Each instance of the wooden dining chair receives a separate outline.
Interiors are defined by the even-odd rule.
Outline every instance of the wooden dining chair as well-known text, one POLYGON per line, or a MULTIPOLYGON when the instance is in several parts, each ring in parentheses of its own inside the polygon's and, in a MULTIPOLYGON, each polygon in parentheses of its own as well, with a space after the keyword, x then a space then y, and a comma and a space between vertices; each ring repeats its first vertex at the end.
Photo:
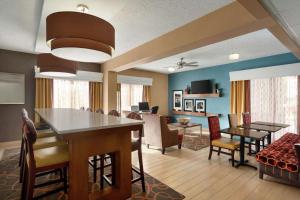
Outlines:
MULTIPOLYGON (((58 137, 56 133, 52 131, 53 132, 42 132, 36 131, 37 138, 35 144, 34 142, 33 147, 35 150, 44 148, 56 146, 65 145, 66 143, 58 137)), ((25 140, 23 136, 23 129, 25 125, 27 120, 29 120, 28 114, 26 110, 27 109, 22 109, 22 137, 20 151, 19 163, 20 169, 20 174, 19 178, 20 184, 23 180, 24 169, 25 155, 25 150, 26 152, 25 145, 25 140)))
POLYGON ((79 109, 84 111, 86 109, 83 107, 79 107, 81 108, 79 109))
POLYGON ((235 152, 239 147, 239 142, 229 138, 222 137, 221 134, 220 129, 219 118, 216 116, 210 116, 212 117, 208 117, 208 121, 210 137, 210 148, 209 155, 208 159, 211 160, 212 153, 213 151, 218 153, 218 155, 223 154, 230 155, 231 157, 232 165, 234 168, 234 156, 235 152), (222 149, 226 149, 230 151, 230 153, 222 151, 222 149), (215 146, 216 148, 217 146, 218 150, 214 149, 215 146))
MULTIPOLYGON (((246 125, 250 125, 251 123, 251 114, 249 112, 246 112, 242 113, 243 124, 246 125)), ((266 137, 261 140, 263 148, 265 148, 265 143, 266 137)))
POLYGON ((242 113, 243 124, 246 125, 250 125, 251 123, 251 116, 249 112, 246 112, 242 113))
POLYGON ((96 110, 96 113, 104 114, 104 113, 103 109, 100 108, 96 110))
MULTIPOLYGON (((237 114, 228 114, 228 120, 230 129, 231 128, 237 128, 238 126, 238 119, 237 114)), ((247 144, 248 148, 248 153, 249 155, 253 154, 252 149, 252 145, 255 145, 255 141, 254 141, 251 139, 246 137, 245 140, 245 144, 247 144)), ((240 137, 238 136, 232 136, 231 134, 231 139, 240 141, 240 137)))
POLYGON ((23 135, 25 142, 26 146, 24 168, 24 180, 22 185, 21 198, 23 200, 30 200, 44 197, 59 191, 64 190, 65 194, 67 193, 67 169, 69 162, 68 145, 63 145, 45 148, 35 150, 34 145, 37 140, 37 133, 33 123, 30 119, 27 119, 23 128, 23 135), (60 178, 43 183, 35 185, 35 179, 38 174, 46 173, 55 170, 59 170, 63 171, 60 178), (63 186, 58 187, 51 191, 44 193, 39 196, 33 197, 34 192, 34 188, 47 186, 49 185, 56 184, 59 183, 63 183, 63 186))

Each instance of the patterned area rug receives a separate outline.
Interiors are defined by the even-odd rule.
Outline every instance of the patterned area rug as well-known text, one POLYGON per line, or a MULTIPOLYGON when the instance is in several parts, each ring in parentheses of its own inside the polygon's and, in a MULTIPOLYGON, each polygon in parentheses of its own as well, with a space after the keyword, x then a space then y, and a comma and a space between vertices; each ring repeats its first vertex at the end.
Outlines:
MULTIPOLYGON (((13 149, 9 150, 6 150, 0 163, 0 200, 16 200, 20 199, 21 184, 19 184, 19 170, 18 163, 19 153, 19 149, 13 149)), ((145 173, 146 193, 142 193, 141 185, 140 181, 132 184, 132 195, 131 200, 168 200, 166 199, 175 200, 181 200, 185 198, 183 195, 177 192, 171 188, 145 173)), ((42 199, 47 200, 54 200, 67 199, 67 196, 61 192, 42 199)), ((49 179, 55 179, 57 175, 51 174, 46 177, 40 177, 37 179, 37 183, 44 182, 46 178, 49 179)), ((93 184, 91 180, 89 183, 89 187, 92 192, 99 189, 99 183, 93 184)), ((35 191, 35 195, 38 195, 53 188, 53 187, 47 187, 42 190, 37 188, 35 191)), ((90 181, 92 176, 92 168, 90 168, 90 181)))
POLYGON ((183 138, 183 141, 182 146, 184 147, 192 150, 197 151, 201 149, 209 146, 209 135, 203 134, 202 135, 198 134, 190 133, 186 133, 183 138))

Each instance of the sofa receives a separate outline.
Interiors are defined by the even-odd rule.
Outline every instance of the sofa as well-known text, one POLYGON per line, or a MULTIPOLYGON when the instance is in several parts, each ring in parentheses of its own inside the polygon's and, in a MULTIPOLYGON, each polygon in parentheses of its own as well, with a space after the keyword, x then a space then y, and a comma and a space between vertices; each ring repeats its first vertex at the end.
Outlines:
POLYGON ((259 164, 259 178, 263 179, 264 174, 274 177, 282 179, 289 183, 293 185, 300 186, 300 135, 292 133, 286 133, 286 134, 261 151, 256 154, 256 159, 259 164))
POLYGON ((169 129, 167 122, 168 121, 168 117, 149 113, 150 114, 145 113, 144 115, 143 113, 143 119, 145 123, 144 126, 144 130, 145 144, 147 144, 148 149, 150 144, 151 145, 161 148, 162 154, 165 154, 165 148, 177 145, 180 150, 181 148, 183 136, 180 132, 179 130, 173 130, 169 129))

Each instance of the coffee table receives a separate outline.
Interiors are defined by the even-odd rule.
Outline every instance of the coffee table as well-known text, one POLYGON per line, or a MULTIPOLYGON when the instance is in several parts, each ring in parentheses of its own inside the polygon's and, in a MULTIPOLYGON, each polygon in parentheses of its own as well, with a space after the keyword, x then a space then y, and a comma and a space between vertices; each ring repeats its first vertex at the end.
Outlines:
POLYGON ((184 134, 186 134, 186 129, 195 127, 199 126, 200 128, 200 136, 202 136, 202 124, 196 123, 180 124, 182 123, 170 123, 169 125, 179 128, 183 128, 184 130, 184 134))

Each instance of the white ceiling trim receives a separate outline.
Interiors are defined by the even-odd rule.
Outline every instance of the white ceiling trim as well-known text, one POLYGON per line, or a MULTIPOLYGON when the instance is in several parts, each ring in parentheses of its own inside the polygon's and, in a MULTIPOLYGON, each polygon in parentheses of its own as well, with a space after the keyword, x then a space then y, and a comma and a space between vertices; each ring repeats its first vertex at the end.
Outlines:
POLYGON ((231 72, 229 74, 230 77, 230 81, 251 80, 256 79, 261 79, 277 77, 290 76, 295 76, 300 75, 300 63, 295 63, 293 64, 281 65, 254 69, 237 71, 231 72))
POLYGON ((152 86, 153 79, 152 78, 140 77, 131 76, 121 75, 117 75, 117 83, 133 84, 142 85, 147 85, 152 86))

